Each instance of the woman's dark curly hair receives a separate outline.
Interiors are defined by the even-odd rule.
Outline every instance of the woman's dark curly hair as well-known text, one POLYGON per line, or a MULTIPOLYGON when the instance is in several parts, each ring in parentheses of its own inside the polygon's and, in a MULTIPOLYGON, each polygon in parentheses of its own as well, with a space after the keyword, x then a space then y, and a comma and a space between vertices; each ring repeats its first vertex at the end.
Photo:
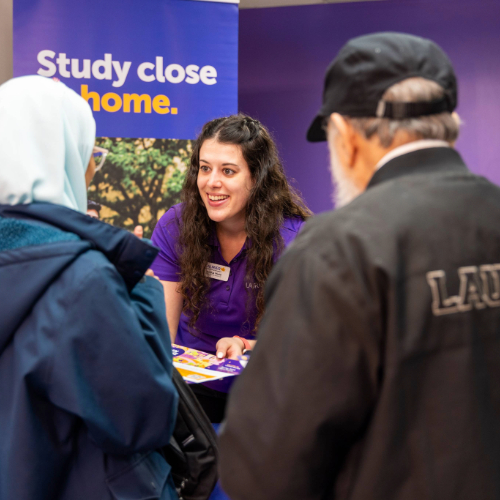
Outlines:
POLYGON ((273 265, 276 256, 282 252, 284 245, 280 230, 285 217, 298 217, 304 220, 312 214, 299 195, 288 183, 274 143, 267 129, 260 122, 241 114, 213 120, 205 124, 193 147, 190 165, 183 187, 181 198, 183 202, 182 222, 179 241, 181 254, 181 276, 180 289, 184 300, 183 311, 190 318, 189 326, 193 328, 203 308, 210 307, 206 298, 210 280, 205 275, 205 269, 212 256, 212 248, 209 243, 211 236, 215 230, 215 224, 209 217, 197 186, 200 150, 205 140, 214 139, 221 143, 239 145, 255 184, 251 190, 246 208, 245 231, 251 243, 247 250, 247 277, 253 276, 256 286, 247 292, 253 295, 248 299, 256 301, 257 315, 254 331, 255 332, 264 312, 264 285, 273 265))

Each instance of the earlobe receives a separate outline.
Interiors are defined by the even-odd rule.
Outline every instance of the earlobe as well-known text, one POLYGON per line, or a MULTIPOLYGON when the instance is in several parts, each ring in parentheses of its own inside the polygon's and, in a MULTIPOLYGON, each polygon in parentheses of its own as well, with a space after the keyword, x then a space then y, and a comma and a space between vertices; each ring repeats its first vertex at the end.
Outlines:
POLYGON ((462 121, 459 115, 456 111, 454 111, 451 116, 459 128, 462 124, 462 121))

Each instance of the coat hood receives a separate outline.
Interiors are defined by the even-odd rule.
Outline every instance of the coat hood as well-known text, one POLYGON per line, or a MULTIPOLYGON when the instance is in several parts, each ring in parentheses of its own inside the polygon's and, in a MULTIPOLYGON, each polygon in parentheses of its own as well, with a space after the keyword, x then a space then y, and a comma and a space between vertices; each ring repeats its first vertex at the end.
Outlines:
POLYGON ((33 306, 64 269, 74 261, 83 252, 94 249, 104 254, 122 276, 129 291, 137 284, 156 257, 158 250, 125 230, 119 229, 75 211, 64 207, 47 203, 35 203, 24 205, 0 205, 0 354, 33 306))

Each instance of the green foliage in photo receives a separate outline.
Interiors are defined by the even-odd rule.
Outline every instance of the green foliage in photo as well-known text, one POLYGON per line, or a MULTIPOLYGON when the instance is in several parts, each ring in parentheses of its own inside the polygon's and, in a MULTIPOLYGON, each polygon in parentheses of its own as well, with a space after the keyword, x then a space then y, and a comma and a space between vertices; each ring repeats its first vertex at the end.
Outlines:
POLYGON ((97 172, 89 191, 89 198, 102 204, 101 219, 114 225, 130 230, 140 223, 144 228, 144 237, 150 237, 158 220, 165 211, 173 205, 180 202, 180 195, 192 149, 191 141, 170 139, 131 139, 102 137, 97 139, 96 145, 108 149, 110 152, 101 170, 97 172))

